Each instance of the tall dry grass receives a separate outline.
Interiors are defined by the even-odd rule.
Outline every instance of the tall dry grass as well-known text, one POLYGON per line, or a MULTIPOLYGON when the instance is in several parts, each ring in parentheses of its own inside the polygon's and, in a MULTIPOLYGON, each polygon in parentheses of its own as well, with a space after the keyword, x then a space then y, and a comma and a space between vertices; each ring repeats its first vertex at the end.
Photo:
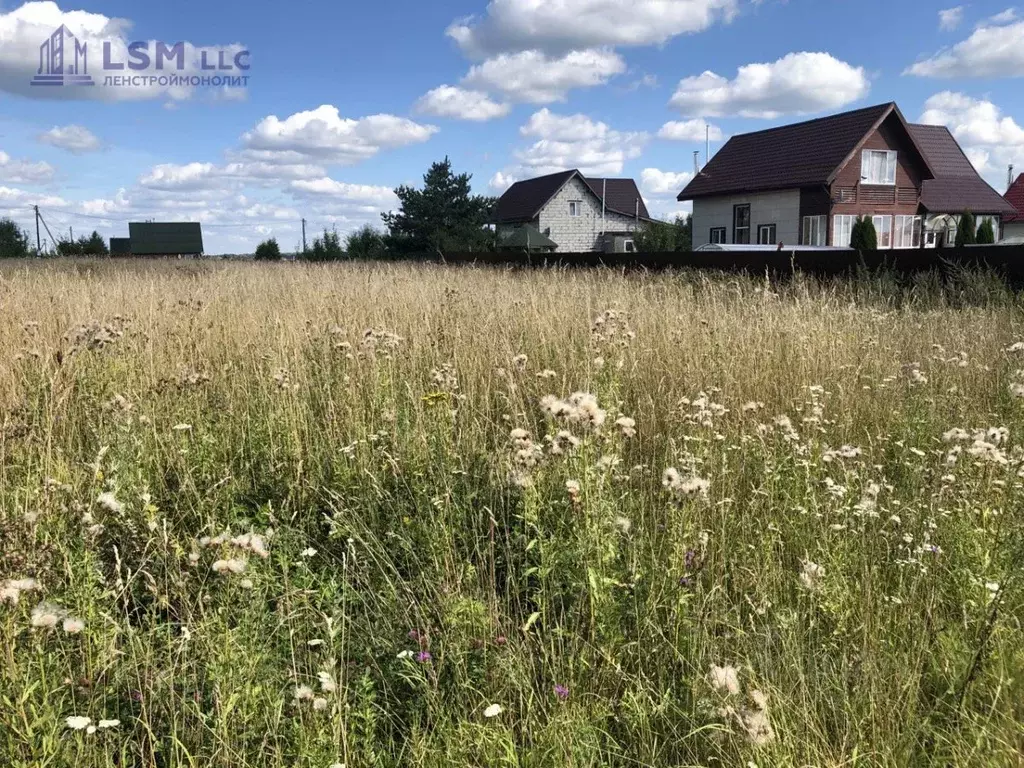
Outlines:
POLYGON ((1019 765, 1024 736, 1020 507, 1024 394, 1015 343, 1023 338, 1020 300, 986 275, 966 274, 949 286, 926 277, 909 287, 881 277, 840 284, 675 274, 625 276, 607 272, 516 272, 418 267, 78 263, 0 265, 0 763, 13 766, 346 766, 1019 765))

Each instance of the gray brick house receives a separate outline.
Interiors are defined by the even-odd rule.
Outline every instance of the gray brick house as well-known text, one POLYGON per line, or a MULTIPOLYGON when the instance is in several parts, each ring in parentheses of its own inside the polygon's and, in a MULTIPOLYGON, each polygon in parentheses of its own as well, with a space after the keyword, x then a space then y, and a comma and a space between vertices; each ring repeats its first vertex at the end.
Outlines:
POLYGON ((624 252, 633 250, 633 237, 638 227, 651 220, 640 191, 633 179, 585 178, 577 169, 518 182, 512 186, 499 198, 494 219, 499 246, 525 224, 531 226, 552 240, 560 252, 624 252))

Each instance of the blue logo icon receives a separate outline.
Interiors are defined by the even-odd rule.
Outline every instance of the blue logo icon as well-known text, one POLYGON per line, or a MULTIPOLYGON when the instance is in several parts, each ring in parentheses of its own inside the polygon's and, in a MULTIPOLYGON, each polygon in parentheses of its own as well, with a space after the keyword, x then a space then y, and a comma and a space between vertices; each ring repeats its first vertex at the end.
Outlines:
POLYGON ((31 86, 92 86, 96 84, 88 73, 87 56, 87 44, 79 42, 72 32, 62 25, 40 46, 40 63, 38 72, 31 81, 31 86))

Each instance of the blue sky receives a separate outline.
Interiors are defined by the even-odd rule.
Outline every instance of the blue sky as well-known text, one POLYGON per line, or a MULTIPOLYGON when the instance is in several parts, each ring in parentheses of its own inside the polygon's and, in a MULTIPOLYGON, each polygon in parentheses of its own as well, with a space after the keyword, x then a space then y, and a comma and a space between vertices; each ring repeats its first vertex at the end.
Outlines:
MULTIPOLYGON (((673 199, 688 180, 707 125, 712 125, 712 152, 733 134, 870 104, 896 100, 908 120, 948 124, 982 174, 1002 193, 1009 162, 1024 170, 1024 14, 1003 2, 933 3, 920 0, 524 0, 346 3, 322 0, 152 3, 63 0, 0 5, 0 208, 35 233, 31 205, 39 205, 52 230, 126 234, 128 220, 201 220, 209 253, 248 253, 260 239, 274 234, 288 250, 299 241, 303 216, 311 232, 330 226, 346 233, 394 206, 393 187, 418 182, 429 163, 448 154, 457 170, 473 173, 475 191, 497 195, 513 180, 576 166, 588 174, 636 177, 654 214, 667 217, 686 209, 673 199), (103 85, 102 45, 110 43, 113 61, 124 61, 128 42, 186 42, 184 75, 199 76, 199 54, 252 52, 246 87, 174 86, 156 80, 128 86, 103 85), (88 47, 88 65, 96 87, 39 88, 28 85, 40 66, 39 45, 62 23, 88 47)), ((153 69, 130 74, 162 76, 153 69)))

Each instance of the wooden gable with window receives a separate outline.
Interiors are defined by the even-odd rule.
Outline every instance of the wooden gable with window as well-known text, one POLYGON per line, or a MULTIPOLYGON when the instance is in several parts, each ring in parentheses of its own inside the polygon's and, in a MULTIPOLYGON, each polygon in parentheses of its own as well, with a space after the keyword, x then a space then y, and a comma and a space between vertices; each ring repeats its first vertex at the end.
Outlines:
POLYGON ((934 176, 908 127, 897 111, 893 110, 878 127, 871 131, 855 149, 845 164, 839 168, 831 184, 831 222, 829 242, 834 245, 849 245, 853 224, 858 216, 870 217, 875 227, 879 248, 915 248, 921 246, 922 218, 919 214, 924 181, 934 176))

